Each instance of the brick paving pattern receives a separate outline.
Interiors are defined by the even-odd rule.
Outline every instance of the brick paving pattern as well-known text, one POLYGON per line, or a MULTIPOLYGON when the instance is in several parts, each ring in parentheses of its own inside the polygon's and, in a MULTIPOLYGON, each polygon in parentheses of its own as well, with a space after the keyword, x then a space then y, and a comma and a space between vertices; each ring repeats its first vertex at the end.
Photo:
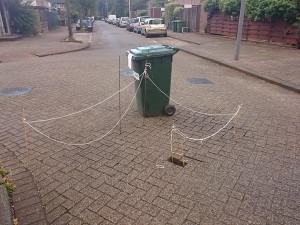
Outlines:
MULTIPOLYGON (((166 161, 170 154, 170 128, 174 123, 190 136, 202 137, 217 130, 227 121, 227 117, 210 117, 196 114, 178 106, 176 114, 172 117, 147 118, 143 121, 134 104, 122 122, 122 134, 116 129, 102 140, 86 146, 68 146, 55 143, 28 128, 28 145, 24 142, 23 108, 27 121, 60 116, 79 110, 103 100, 118 89, 118 55, 121 55, 121 69, 127 69, 127 60, 125 52, 132 43, 121 38, 122 30, 103 24, 103 32, 93 36, 95 45, 89 50, 69 54, 22 60, 0 64, 1 82, 0 87, 30 86, 34 88, 29 95, 15 97, 0 96, 0 130, 1 154, 0 163, 11 169, 19 191, 16 196, 23 200, 16 207, 22 224, 127 224, 145 225, 170 224, 192 225, 197 224, 234 224, 295 225, 300 223, 299 167, 300 105, 299 95, 281 88, 181 52, 174 56, 171 97, 191 108, 213 113, 218 112, 234 112, 240 103, 244 103, 240 113, 233 123, 217 135, 203 143, 184 141, 184 148, 189 157, 187 166, 183 168, 166 161), (214 83, 209 85, 190 85, 186 78, 205 77, 214 83), (100 41, 109 35, 119 50, 101 45, 100 41), (26 208, 26 216, 20 212, 26 208), (164 168, 156 167, 163 164, 164 168)), ((46 134, 69 143, 90 141, 106 133, 118 120, 118 95, 106 102, 86 112, 63 119, 33 124, 46 134)), ((134 93, 132 86, 121 94, 122 113, 128 105, 134 93)), ((139 36, 131 36, 140 45, 152 44, 161 39, 145 39, 139 36)), ((130 83, 133 78, 121 77, 122 87, 130 83)))

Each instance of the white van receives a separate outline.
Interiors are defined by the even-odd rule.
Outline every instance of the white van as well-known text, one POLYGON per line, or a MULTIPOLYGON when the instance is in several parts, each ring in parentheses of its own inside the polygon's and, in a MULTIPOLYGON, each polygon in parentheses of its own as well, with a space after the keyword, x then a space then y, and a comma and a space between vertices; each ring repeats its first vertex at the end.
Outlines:
POLYGON ((115 19, 116 21, 117 16, 116 18, 116 15, 108 15, 108 23, 110 23, 111 24, 115 19))

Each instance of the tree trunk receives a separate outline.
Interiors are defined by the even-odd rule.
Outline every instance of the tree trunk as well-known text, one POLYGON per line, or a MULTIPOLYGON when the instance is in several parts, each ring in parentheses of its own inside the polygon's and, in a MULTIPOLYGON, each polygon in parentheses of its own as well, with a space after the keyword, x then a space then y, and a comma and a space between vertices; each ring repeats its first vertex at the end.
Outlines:
POLYGON ((68 37, 68 41, 75 41, 75 39, 73 35, 71 23, 70 7, 70 3, 69 0, 65 0, 66 5, 67 19, 68 31, 69 35, 68 37))

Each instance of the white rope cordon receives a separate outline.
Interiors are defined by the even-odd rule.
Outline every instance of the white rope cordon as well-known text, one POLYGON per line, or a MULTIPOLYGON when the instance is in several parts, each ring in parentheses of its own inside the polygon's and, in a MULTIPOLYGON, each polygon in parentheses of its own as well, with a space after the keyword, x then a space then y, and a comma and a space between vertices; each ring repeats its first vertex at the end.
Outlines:
POLYGON ((27 121, 27 125, 29 123, 46 122, 48 121, 55 120, 65 118, 70 116, 78 114, 91 109, 103 103, 119 93, 123 91, 133 84, 134 82, 134 81, 130 83, 127 86, 120 90, 116 92, 112 95, 103 100, 102 101, 95 104, 79 111, 68 114, 63 116, 57 117, 46 119, 37 120, 33 121, 27 121))
POLYGON ((234 119, 239 112, 243 104, 241 104, 238 108, 238 109, 233 115, 227 123, 217 131, 214 133, 206 137, 202 138, 193 138, 189 137, 178 129, 175 125, 172 126, 171 137, 171 142, 172 140, 172 133, 174 132, 187 139, 195 141, 201 141, 201 142, 210 138, 214 136, 220 132, 226 127, 227 127, 230 122, 234 119))
POLYGON ((231 116, 235 114, 233 113, 225 114, 219 113, 221 114, 212 114, 199 111, 196 111, 177 102, 169 96, 159 88, 149 76, 148 77, 148 78, 157 89, 163 94, 176 104, 182 107, 195 113, 196 113, 209 116, 231 116))
POLYGON ((89 142, 83 143, 68 143, 52 138, 49 136, 45 134, 40 131, 35 127, 33 126, 24 119, 23 122, 25 123, 34 130, 45 137, 55 142, 66 145, 71 146, 79 146, 88 145, 93 143, 102 139, 112 132, 113 130, 120 122, 127 113, 129 110, 136 96, 141 84, 145 71, 141 74, 140 78, 140 82, 138 87, 128 107, 124 113, 115 125, 105 134, 100 137, 89 142))

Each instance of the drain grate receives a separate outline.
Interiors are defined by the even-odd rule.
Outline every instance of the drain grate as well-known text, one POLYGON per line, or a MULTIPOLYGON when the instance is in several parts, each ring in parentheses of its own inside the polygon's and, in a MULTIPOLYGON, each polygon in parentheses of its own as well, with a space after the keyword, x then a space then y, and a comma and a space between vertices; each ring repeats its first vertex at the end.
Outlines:
POLYGON ((121 73, 121 76, 128 77, 133 77, 134 74, 132 70, 124 70, 126 71, 121 71, 120 75, 121 73))
POLYGON ((20 96, 25 95, 31 92, 32 88, 30 87, 18 87, 14 88, 7 88, 0 90, 0 95, 3 96, 20 96))
POLYGON ((187 81, 189 84, 213 84, 213 82, 208 79, 204 78, 188 78, 187 81))

